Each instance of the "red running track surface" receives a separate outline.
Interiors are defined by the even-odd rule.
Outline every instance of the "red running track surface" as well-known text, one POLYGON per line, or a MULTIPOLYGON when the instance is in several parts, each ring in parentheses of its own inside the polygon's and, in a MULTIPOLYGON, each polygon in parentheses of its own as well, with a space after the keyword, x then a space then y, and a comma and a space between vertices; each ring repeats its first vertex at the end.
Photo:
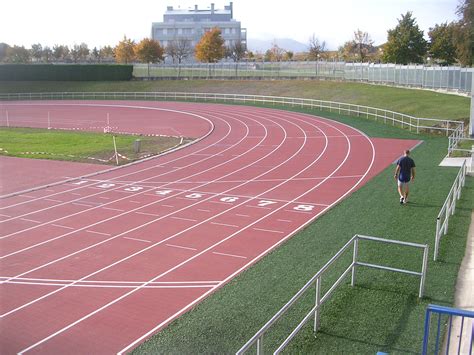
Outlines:
POLYGON ((9 110, 10 125, 46 127, 48 110, 55 128, 103 130, 107 112, 114 131, 185 136, 203 138, 194 144, 166 155, 113 171, 0 200, 1 353, 114 353, 127 351, 183 313, 376 175, 398 158, 404 149, 415 147, 418 141, 370 138, 354 128, 326 119, 288 111, 226 105, 155 102, 22 102, 2 103, 0 110, 9 110))

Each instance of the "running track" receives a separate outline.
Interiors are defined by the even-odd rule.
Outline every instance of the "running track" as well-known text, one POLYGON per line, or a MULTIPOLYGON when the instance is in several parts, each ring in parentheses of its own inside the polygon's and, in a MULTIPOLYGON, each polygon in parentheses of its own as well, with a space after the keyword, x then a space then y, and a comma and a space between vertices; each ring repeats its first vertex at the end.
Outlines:
MULTIPOLYGON (((362 185, 399 157, 403 149, 415 147, 418 141, 370 139, 358 130, 330 120, 287 111, 223 105, 155 102, 72 102, 55 102, 0 103, 0 111, 9 110, 10 125, 46 127, 49 111, 53 128, 93 130, 102 131, 106 123, 106 114, 110 112, 110 125, 114 131, 171 135, 201 138, 197 143, 153 159, 87 178, 40 189, 0 200, 0 297, 1 354, 24 353, 61 353, 104 354, 126 352, 169 323, 362 185)), ((5 126, 5 118, 1 113, 1 124, 5 126)), ((14 180, 1 183, 14 184, 14 180)))

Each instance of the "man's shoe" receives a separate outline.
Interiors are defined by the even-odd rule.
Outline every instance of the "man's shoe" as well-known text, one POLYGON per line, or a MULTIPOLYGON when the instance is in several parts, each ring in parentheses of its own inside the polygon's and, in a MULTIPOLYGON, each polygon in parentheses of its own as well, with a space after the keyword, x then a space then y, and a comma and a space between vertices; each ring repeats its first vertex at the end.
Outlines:
POLYGON ((404 198, 402 197, 400 197, 400 204, 404 204, 404 198))

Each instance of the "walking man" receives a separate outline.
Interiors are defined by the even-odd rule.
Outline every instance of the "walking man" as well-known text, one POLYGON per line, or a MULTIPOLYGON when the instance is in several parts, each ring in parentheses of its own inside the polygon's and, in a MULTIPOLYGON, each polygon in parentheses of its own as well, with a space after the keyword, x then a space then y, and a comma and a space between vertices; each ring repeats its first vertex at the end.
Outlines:
POLYGON ((409 188, 409 182, 415 179, 415 164, 414 160, 410 158, 410 150, 405 150, 403 157, 398 160, 396 169, 394 177, 397 181, 398 185, 398 192, 400 196, 400 204, 405 204, 408 202, 409 188))

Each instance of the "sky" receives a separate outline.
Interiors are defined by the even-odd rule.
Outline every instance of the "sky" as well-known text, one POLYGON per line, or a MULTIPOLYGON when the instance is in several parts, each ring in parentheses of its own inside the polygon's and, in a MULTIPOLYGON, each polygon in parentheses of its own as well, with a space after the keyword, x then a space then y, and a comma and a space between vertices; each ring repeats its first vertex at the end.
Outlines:
MULTIPOLYGON (((411 10, 426 38, 428 30, 436 24, 457 20, 455 11, 460 0, 303 0, 277 1, 233 0, 234 19, 241 22, 242 27, 247 29, 247 39, 259 39, 272 40, 278 38, 290 38, 307 45, 312 34, 322 41, 326 41, 328 49, 336 49, 345 42, 352 39, 354 31, 358 29, 368 33, 376 45, 384 43, 387 37, 387 30, 395 27, 402 14, 411 10)), ((52 47, 56 44, 74 45, 86 42, 90 48, 108 45, 115 46, 125 35, 137 41, 150 36, 152 22, 161 22, 167 6, 190 8, 196 4, 201 8, 209 8, 212 1, 216 8, 222 9, 230 2, 211 0, 82 0, 78 1, 56 0, 7 0, 0 3, 0 41, 12 45, 22 45, 29 49, 35 42, 52 47)))

